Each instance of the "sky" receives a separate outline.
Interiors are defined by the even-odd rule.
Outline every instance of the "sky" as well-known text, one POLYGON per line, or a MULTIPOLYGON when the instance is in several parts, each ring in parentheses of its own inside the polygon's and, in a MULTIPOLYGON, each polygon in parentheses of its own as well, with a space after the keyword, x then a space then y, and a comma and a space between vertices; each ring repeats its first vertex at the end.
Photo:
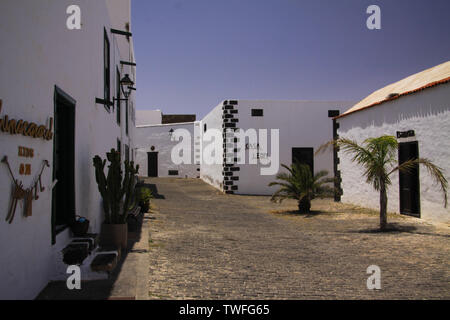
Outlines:
POLYGON ((342 100, 359 101, 375 90, 413 74, 450 60, 450 0, 390 0, 386 1, 344 0, 132 0, 132 28, 137 66, 137 88, 136 97, 137 109, 160 109, 165 114, 196 114, 199 120, 223 100, 233 99, 316 100, 342 100), (378 5, 381 10, 381 30, 369 30, 366 25, 368 5, 378 5))

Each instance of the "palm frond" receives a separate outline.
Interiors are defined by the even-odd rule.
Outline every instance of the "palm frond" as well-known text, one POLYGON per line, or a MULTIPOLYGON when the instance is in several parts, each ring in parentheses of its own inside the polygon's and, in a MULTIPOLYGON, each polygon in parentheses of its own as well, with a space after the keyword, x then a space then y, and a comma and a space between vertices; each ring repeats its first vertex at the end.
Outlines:
POLYGON ((441 191, 443 194, 444 202, 444 206, 446 209, 448 202, 448 194, 447 196, 448 188, 448 182, 443 173, 443 169, 438 166, 434 164, 429 160, 425 158, 419 158, 417 159, 411 159, 402 163, 393 169, 389 174, 391 174, 397 171, 411 172, 416 166, 420 164, 425 166, 429 174, 433 179, 435 184, 440 186, 441 191))

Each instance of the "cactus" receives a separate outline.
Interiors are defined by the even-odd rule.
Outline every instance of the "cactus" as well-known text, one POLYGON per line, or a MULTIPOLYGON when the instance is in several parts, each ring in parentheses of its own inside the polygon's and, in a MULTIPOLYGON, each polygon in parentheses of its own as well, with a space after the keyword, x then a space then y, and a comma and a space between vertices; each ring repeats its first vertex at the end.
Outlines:
POLYGON ((109 162, 107 175, 105 177, 104 168, 107 160, 103 160, 98 155, 93 158, 93 162, 95 169, 95 175, 98 188, 103 200, 103 206, 105 214, 105 224, 122 224, 126 223, 129 206, 135 198, 135 193, 136 175, 139 169, 139 164, 135 168, 133 160, 132 162, 124 161, 125 173, 124 179, 122 176, 120 155, 114 148, 106 155, 109 162))

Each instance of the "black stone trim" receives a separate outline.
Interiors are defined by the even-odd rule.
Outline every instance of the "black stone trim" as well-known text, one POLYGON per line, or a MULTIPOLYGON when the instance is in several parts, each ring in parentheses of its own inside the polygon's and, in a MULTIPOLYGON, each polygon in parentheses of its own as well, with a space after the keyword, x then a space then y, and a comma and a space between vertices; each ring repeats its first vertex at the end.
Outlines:
MULTIPOLYGON (((340 162, 338 153, 339 151, 339 147, 335 146, 333 146, 333 168, 335 179, 334 186, 335 190, 334 199, 335 202, 340 202, 341 200, 342 191, 341 184, 341 174, 339 170, 338 171, 338 166, 339 162, 340 162)), ((336 140, 339 138, 337 131, 339 127, 339 125, 335 119, 332 120, 333 126, 333 139, 336 140)))

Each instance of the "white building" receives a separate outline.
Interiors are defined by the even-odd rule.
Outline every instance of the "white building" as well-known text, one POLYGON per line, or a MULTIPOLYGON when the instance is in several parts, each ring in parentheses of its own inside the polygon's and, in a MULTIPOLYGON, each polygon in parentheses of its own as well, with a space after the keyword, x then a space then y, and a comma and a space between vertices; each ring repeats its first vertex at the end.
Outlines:
POLYGON ((195 148, 199 149, 199 141, 200 137, 199 132, 200 124, 196 119, 195 115, 163 115, 160 110, 137 110, 136 127, 136 162, 140 167, 140 176, 149 177, 167 177, 196 178, 200 176, 200 163, 195 158, 194 154, 195 148), (184 141, 189 141, 188 146, 182 150, 176 149, 181 139, 187 139, 184 141), (181 131, 183 133, 182 137, 177 133, 181 131))
MULTIPOLYGON (((402 162, 413 157, 427 158, 443 169, 447 180, 450 179, 450 61, 418 73, 376 91, 355 105, 343 114, 336 118, 339 126, 338 136, 355 140, 360 143, 370 137, 376 137, 384 135, 392 135, 398 137, 399 147, 399 161, 402 162)), ((410 215, 436 221, 450 222, 450 208, 444 208, 443 204, 442 193, 425 169, 420 168, 411 175, 403 174, 392 176, 392 184, 388 191, 388 211, 410 215)), ((339 168, 342 180, 342 186, 343 192, 342 201, 377 209, 379 208, 379 194, 373 190, 371 185, 362 183, 362 171, 360 167, 351 161, 349 156, 339 151, 339 168)))
POLYGON ((120 95, 119 80, 127 74, 135 83, 133 41, 130 35, 130 0, 52 0, 48 1, 2 0, 0 4, 0 41, 2 49, 0 55, 0 99, 1 103, 0 158, 7 157, 12 173, 8 169, 6 163, 0 163, 0 286, 0 299, 30 299, 35 297, 49 281, 58 277, 57 267, 61 262, 61 251, 73 238, 67 224, 77 215, 90 219, 90 233, 99 233, 103 219, 101 198, 97 188, 92 158, 100 154, 104 159, 106 151, 119 146, 124 158, 133 158, 134 99, 132 92, 128 105, 124 101, 110 105, 101 101, 112 101, 120 95), (23 183, 23 189, 33 188, 34 197, 31 216, 24 216, 24 201, 19 199, 13 220, 9 223, 5 220, 11 204, 13 183, 11 176, 23 183), (69 29, 66 22, 72 22, 77 9, 66 9, 76 4, 81 12, 81 29, 69 29), (38 177, 45 160, 50 164, 44 169, 40 181, 38 177))
POLYGON ((259 100, 227 100, 217 106, 201 120, 202 134, 202 151, 201 178, 212 185, 228 193, 242 194, 269 195, 275 191, 277 187, 269 187, 268 183, 274 181, 282 163, 291 166, 294 158, 310 165, 313 171, 328 170, 331 178, 334 174, 333 151, 314 155, 318 147, 333 138, 333 123, 329 115, 336 115, 338 111, 345 110, 353 103, 346 101, 281 101, 259 100), (204 135, 213 128, 220 131, 220 143, 223 147, 222 156, 228 157, 229 161, 209 163, 205 162, 205 157, 210 144, 215 141, 204 135), (255 129, 258 134, 256 144, 246 138, 235 138, 232 133, 226 133, 226 129, 246 131, 255 129), (267 150, 263 150, 264 140, 267 139, 267 150), (275 147, 274 143, 279 141, 279 148, 275 147), (271 164, 262 163, 271 159, 271 164), (273 129, 278 130, 279 140, 276 133, 273 129))

